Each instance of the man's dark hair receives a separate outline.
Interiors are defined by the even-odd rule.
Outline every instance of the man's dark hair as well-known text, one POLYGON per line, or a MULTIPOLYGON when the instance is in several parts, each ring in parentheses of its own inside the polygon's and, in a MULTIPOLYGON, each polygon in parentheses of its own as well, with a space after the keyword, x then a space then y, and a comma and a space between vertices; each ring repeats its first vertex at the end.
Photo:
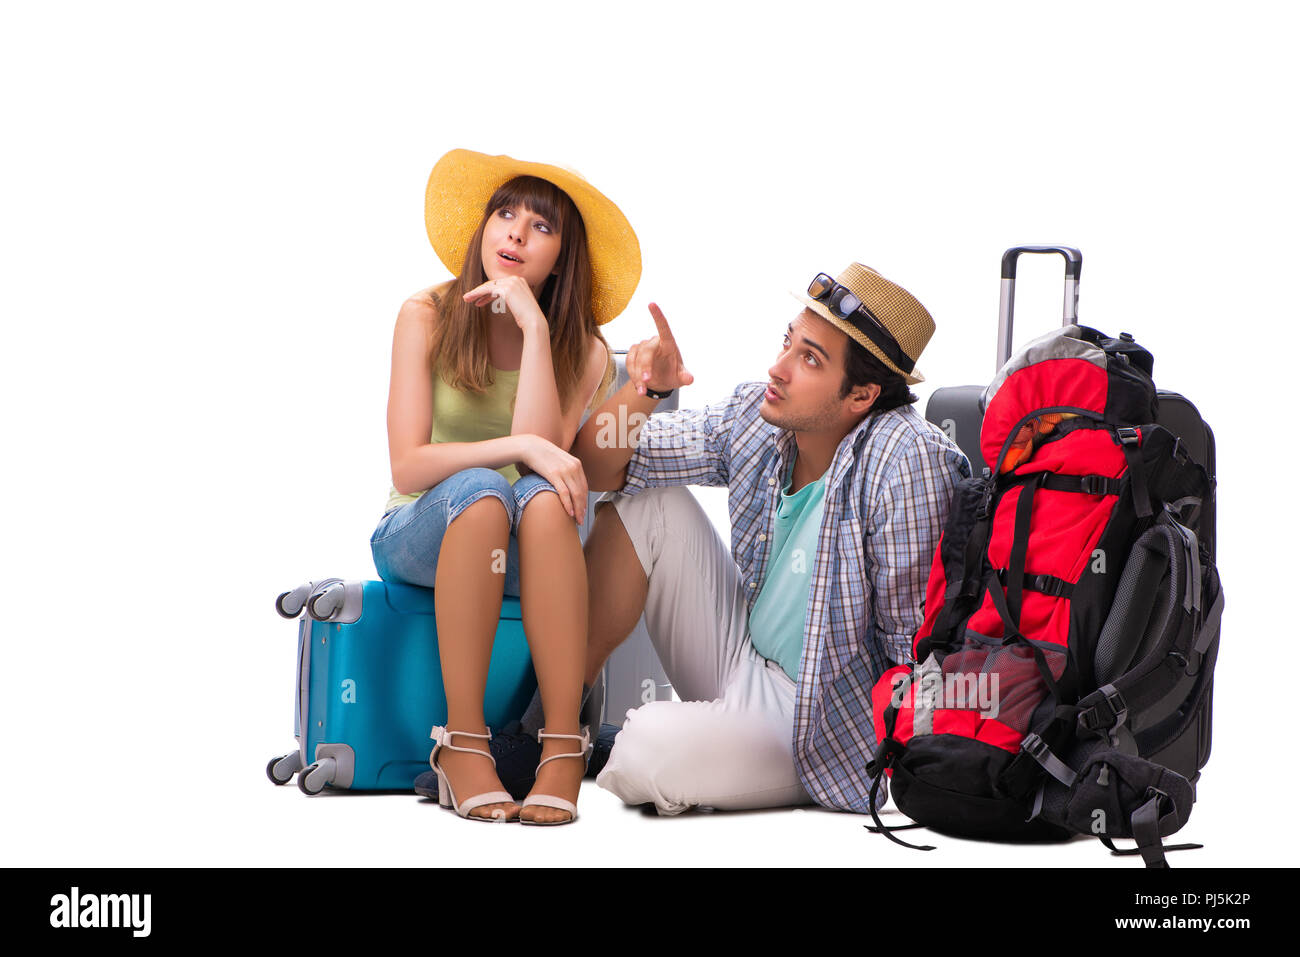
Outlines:
POLYGON ((870 411, 886 411, 916 402, 919 398, 910 391, 903 377, 886 366, 856 340, 849 338, 845 361, 845 374, 839 397, 846 398, 853 388, 873 383, 881 386, 880 394, 870 411))

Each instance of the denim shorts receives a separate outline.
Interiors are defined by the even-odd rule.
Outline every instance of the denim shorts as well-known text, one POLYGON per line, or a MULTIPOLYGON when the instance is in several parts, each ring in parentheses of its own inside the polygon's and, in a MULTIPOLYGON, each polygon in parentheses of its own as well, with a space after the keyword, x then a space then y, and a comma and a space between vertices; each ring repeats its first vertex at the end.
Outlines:
POLYGON ((482 467, 461 470, 425 492, 417 499, 385 513, 371 537, 371 547, 376 569, 383 580, 434 588, 438 560, 443 537, 449 524, 465 509, 484 497, 493 496, 501 501, 510 520, 510 534, 504 594, 519 597, 519 562, 517 534, 524 507, 537 492, 544 490, 556 491, 550 482, 535 473, 522 476, 512 485, 500 472, 482 467))

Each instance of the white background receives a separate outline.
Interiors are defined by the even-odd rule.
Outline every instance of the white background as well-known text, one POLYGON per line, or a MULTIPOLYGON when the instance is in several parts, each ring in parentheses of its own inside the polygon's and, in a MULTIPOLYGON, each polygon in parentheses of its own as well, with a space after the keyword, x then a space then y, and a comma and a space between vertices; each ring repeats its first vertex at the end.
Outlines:
MULTIPOLYGON (((986 381, 993 373, 999 254, 1009 244, 1058 241, 1084 250, 1081 320, 1112 333, 1128 329, 1156 355, 1156 383, 1191 396, 1219 438, 1219 557, 1228 601, 1216 684, 1214 749, 1185 838, 1207 844, 1175 864, 1266 864, 1293 860, 1294 594, 1294 398, 1296 215, 1294 8, 1282 4, 1110 3, 463 5, 446 12, 399 4, 61 4, 6 8, 0 23, 0 293, 3 303, 5 674, 4 863, 38 865, 430 864, 444 862, 1118 865, 1093 841, 1026 849, 941 838, 932 855, 906 851, 862 831, 863 818, 815 810, 648 818, 586 782, 578 824, 562 829, 477 828, 407 796, 309 798, 264 779, 265 760, 290 749, 295 631, 271 610, 276 593, 310 577, 375 577, 367 543, 389 485, 384 417, 393 318, 406 295, 444 277, 425 237, 421 199, 432 162, 454 146, 571 166, 616 200, 640 233, 645 269, 631 308, 604 330, 617 348, 652 334, 646 302, 663 305, 696 380, 682 404, 701 405, 764 373, 796 306, 785 291, 859 259, 909 288, 933 311, 939 330, 921 362, 926 387, 986 381)), ((1018 313, 1025 339, 1059 322, 1059 259, 1025 264, 1018 313)))

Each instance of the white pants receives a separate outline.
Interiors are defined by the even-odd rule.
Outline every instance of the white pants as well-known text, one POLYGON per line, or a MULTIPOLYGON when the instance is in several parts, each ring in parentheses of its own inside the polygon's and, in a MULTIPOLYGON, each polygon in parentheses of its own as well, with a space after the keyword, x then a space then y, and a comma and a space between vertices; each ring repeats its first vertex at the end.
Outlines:
POLYGON ((681 702, 653 702, 630 711, 597 783, 631 805, 653 803, 660 814, 677 814, 697 805, 721 809, 748 809, 813 803, 800 783, 793 763, 792 740, 795 683, 776 663, 765 660, 754 650, 748 634, 747 609, 738 567, 699 504, 685 487, 670 487, 612 499, 649 581, 645 613, 648 632, 681 702))

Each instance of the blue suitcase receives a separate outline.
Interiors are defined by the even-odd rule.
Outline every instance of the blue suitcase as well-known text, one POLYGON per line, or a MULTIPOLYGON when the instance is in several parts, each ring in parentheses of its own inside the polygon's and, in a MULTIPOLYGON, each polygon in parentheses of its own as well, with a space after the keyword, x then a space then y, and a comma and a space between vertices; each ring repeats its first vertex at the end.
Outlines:
MULTIPOLYGON (((447 715, 438 651, 433 590, 381 581, 353 582, 330 579, 306 584, 277 598, 276 609, 284 618, 299 618, 297 699, 294 724, 299 750, 270 760, 266 771, 273 784, 285 784, 296 775, 299 789, 314 795, 326 787, 353 790, 410 790, 415 777, 429 767, 430 728, 445 724, 447 715)), ((522 625, 519 599, 505 597, 491 658, 485 700, 485 718, 490 728, 497 728, 523 715, 537 685, 522 625)))

